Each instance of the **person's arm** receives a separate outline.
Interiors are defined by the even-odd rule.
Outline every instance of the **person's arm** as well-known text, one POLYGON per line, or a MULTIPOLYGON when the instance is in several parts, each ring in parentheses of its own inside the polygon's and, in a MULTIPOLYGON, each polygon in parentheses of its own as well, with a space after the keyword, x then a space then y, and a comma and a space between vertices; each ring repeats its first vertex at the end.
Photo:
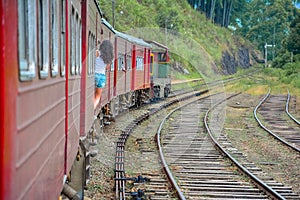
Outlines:
POLYGON ((95 56, 98 57, 100 56, 100 54, 99 50, 96 50, 95 52, 95 56))
POLYGON ((107 64, 105 68, 106 68, 107 71, 110 70, 111 64, 110 62, 109 64, 107 64))

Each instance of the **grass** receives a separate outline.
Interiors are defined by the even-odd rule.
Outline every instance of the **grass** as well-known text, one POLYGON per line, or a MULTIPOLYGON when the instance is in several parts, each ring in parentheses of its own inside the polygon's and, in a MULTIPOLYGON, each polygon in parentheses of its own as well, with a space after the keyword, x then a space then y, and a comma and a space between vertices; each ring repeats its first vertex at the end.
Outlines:
MULTIPOLYGON (((235 83, 227 86, 225 90, 237 92, 238 91, 242 91, 248 94, 255 95, 259 95, 266 94, 270 87, 272 94, 287 94, 288 88, 292 94, 296 96, 300 96, 300 85, 297 85, 300 78, 298 74, 286 77, 287 70, 284 69, 268 68, 267 69, 263 69, 259 72, 255 74, 244 79, 242 79, 235 83)), ((234 77, 239 75, 238 72, 234 77)))

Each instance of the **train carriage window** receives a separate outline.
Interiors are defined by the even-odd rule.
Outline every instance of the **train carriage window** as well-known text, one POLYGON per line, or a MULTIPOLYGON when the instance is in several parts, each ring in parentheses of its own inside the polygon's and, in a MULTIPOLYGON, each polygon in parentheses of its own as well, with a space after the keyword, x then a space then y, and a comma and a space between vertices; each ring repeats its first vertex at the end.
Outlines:
POLYGON ((70 55, 71 65, 71 69, 70 71, 73 76, 75 73, 75 44, 76 46, 75 41, 75 11, 73 7, 70 21, 71 19, 71 23, 70 38, 71 38, 70 41, 70 55))
POLYGON ((95 36, 90 32, 89 32, 88 51, 88 74, 92 74, 94 72, 94 68, 95 52, 95 43, 96 45, 95 36))
POLYGON ((161 62, 166 62, 166 53, 158 53, 158 61, 161 62))
POLYGON ((79 20, 79 57, 78 55, 79 61, 79 71, 78 69, 79 74, 81 74, 82 66, 82 29, 81 20, 79 20))
POLYGON ((137 57, 136 60, 136 69, 139 70, 144 70, 144 59, 141 57, 137 57))
POLYGON ((126 55, 126 70, 130 70, 132 67, 132 60, 130 59, 132 59, 130 55, 126 55))
POLYGON ((81 23, 78 14, 76 13, 75 27, 76 31, 75 30, 76 34, 75 47, 74 45, 75 51, 75 74, 81 74, 81 23))
POLYGON ((38 38, 38 50, 39 70, 40 78, 45 78, 48 76, 49 60, 49 4, 48 0, 39 0, 38 11, 39 14, 38 19, 38 33, 39 31, 38 38))
POLYGON ((66 58, 66 38, 65 32, 66 34, 65 23, 65 16, 66 2, 67 1, 63 0, 61 2, 61 34, 61 38, 60 42, 61 42, 61 60, 61 76, 65 76, 66 58))
POLYGON ((75 27, 74 26, 75 30, 74 28, 75 32, 75 46, 72 48, 75 48, 75 74, 78 74, 79 72, 78 67, 79 69, 79 64, 78 60, 79 56, 79 33, 78 20, 79 22, 78 18, 78 14, 76 12, 75 21, 75 25, 74 23, 75 27))
POLYGON ((125 55, 123 54, 118 54, 118 70, 125 70, 125 60, 124 59, 125 55))
POLYGON ((51 62, 51 76, 53 77, 57 76, 58 72, 58 68, 59 50, 59 46, 58 23, 59 23, 57 1, 52 1, 51 4, 51 27, 52 43, 51 62))
POLYGON ((110 66, 110 71, 114 71, 114 58, 110 66))
POLYGON ((36 22, 37 24, 36 18, 37 18, 35 10, 36 6, 36 1, 26 0, 18 0, 18 41, 19 47, 18 45, 19 63, 19 75, 20 81, 28 81, 33 79, 36 75, 35 69, 37 57, 36 53, 36 47, 37 43, 36 36, 36 22))

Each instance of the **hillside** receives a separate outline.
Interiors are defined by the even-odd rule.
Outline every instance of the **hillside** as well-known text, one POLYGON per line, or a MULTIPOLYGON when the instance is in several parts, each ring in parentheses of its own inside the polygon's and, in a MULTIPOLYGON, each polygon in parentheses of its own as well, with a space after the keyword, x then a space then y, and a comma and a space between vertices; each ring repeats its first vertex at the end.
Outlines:
POLYGON ((187 1, 177 0, 115 0, 114 13, 115 16, 113 20, 112 1, 99 0, 99 4, 108 21, 118 30, 147 40, 155 40, 169 47, 172 57, 173 75, 177 78, 190 78, 199 77, 199 74, 209 79, 215 79, 216 75, 223 74, 232 74, 236 72, 238 67, 247 68, 255 63, 255 58, 259 57, 259 53, 254 50, 253 46, 242 38, 235 36, 229 29, 212 24, 205 16, 194 10, 190 6, 187 1))

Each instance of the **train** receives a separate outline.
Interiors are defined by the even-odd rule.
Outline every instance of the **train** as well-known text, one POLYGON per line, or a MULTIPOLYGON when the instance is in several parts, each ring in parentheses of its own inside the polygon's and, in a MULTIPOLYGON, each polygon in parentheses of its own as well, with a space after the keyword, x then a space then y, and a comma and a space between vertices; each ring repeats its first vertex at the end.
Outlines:
POLYGON ((0 199, 10 200, 31 199, 84 199, 84 188, 89 180, 91 167, 90 160, 91 153, 89 149, 93 136, 95 117, 105 126, 119 114, 125 110, 162 97, 167 97, 171 89, 170 64, 169 48, 155 41, 149 41, 126 34, 115 30, 104 17, 101 7, 96 0, 63 0, 59 1, 41 0, 1 0, 1 47, 0 51, 1 59, 0 73, 1 89, 1 117, 0 121, 1 133, 1 176, 0 199), (106 74, 107 78, 100 102, 95 110, 93 103, 95 88, 94 63, 95 57, 95 51, 99 43, 108 39, 114 46, 114 58, 110 67, 106 74))

